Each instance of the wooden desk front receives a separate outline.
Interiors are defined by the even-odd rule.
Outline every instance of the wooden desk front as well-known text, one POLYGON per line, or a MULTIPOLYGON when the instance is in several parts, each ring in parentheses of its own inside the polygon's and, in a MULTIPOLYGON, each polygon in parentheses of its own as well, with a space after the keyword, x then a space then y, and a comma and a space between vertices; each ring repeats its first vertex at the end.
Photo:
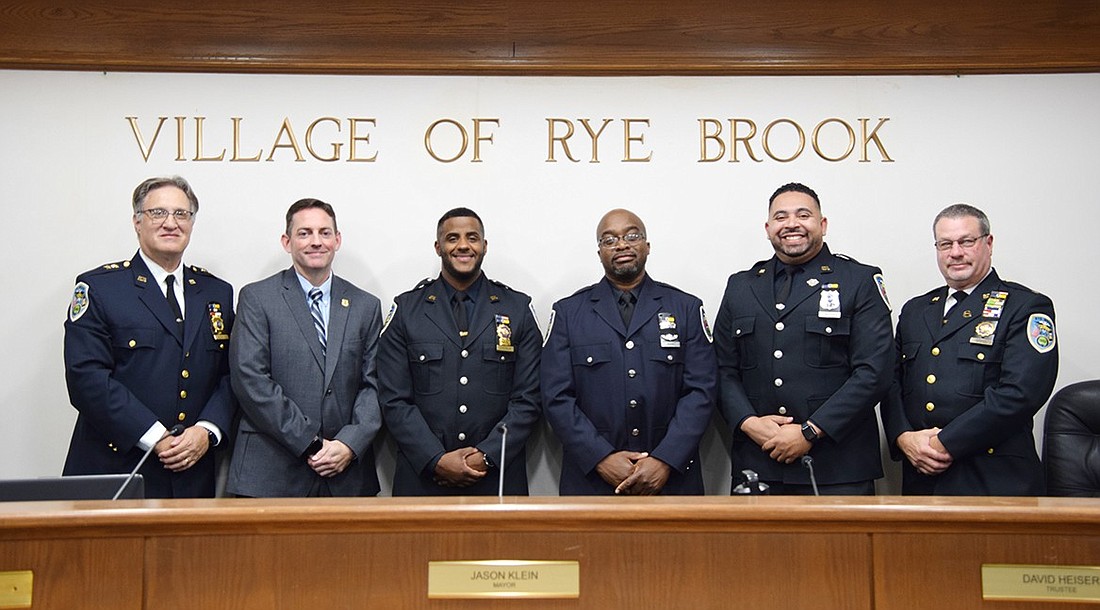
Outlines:
POLYGON ((791 498, 787 497, 589 498, 537 498, 453 499, 172 500, 16 503, 0 504, 0 571, 34 570, 34 609, 329 609, 627 609, 930 609, 943 610, 1072 608, 1076 603, 982 602, 981 564, 1100 565, 1100 501, 1044 498, 791 498), (580 598, 565 600, 428 600, 427 567, 429 560, 575 560, 580 564, 580 598))

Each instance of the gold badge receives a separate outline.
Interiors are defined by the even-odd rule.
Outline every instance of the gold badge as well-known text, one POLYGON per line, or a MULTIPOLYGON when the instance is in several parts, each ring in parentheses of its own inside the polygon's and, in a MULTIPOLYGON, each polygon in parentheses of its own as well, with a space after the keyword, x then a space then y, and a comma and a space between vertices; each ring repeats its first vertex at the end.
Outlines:
POLYGON ((225 332, 225 323, 222 315, 220 303, 214 302, 210 302, 207 307, 210 320, 212 335, 214 340, 219 341, 229 340, 230 336, 225 332))
POLYGON ((514 352, 514 347, 511 340, 512 334, 512 330, 510 327, 510 320, 508 316, 499 314, 495 316, 497 342, 496 343, 496 350, 500 352, 514 352))

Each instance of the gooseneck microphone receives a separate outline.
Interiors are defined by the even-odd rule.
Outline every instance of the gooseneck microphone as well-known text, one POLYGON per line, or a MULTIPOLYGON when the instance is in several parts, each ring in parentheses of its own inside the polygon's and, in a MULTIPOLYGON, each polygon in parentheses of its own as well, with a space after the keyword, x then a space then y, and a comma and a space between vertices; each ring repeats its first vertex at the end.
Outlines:
POLYGON ((501 447, 501 452, 499 464, 498 500, 503 501, 504 484, 506 447, 507 439, 507 424, 502 422, 499 426, 502 434, 501 447))
POLYGON ((801 462, 804 467, 808 469, 813 490, 815 496, 819 496, 819 493, 815 475, 813 465, 813 458, 808 454, 801 457, 801 462))
POLYGON ((171 436, 180 436, 186 428, 181 424, 177 424, 165 432, 160 439, 149 448, 135 467, 130 473, 111 500, 117 500, 125 490, 138 471, 143 465, 156 446, 160 442, 171 436))

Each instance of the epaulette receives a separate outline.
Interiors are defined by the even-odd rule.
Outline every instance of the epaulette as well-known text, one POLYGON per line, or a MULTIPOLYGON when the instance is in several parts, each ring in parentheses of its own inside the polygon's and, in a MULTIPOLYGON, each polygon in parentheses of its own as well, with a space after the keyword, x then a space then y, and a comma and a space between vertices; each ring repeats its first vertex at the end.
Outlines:
POLYGON ((514 289, 500 281, 488 278, 486 278, 489 282, 495 285, 503 288, 513 292, 517 292, 514 289))
POLYGON ((206 269, 191 264, 188 268, 193 273, 210 277, 216 277, 206 269))
POLYGON ((692 295, 677 287, 657 280, 652 280, 655 284, 674 291, 685 295, 692 296, 692 295))
POLYGON ((588 292, 594 289, 599 283, 600 282, 587 286, 581 288, 574 292, 570 297, 579 295, 583 293, 588 292))
POLYGON ((422 280, 411 290, 415 291, 420 290, 436 279, 435 278, 429 277, 422 280))
POLYGON ((129 260, 107 263, 92 269, 81 275, 97 275, 129 268, 131 265, 131 260, 129 260))
POLYGON ((1010 287, 1023 291, 1027 293, 1035 293, 1035 291, 1027 286, 1016 282, 1002 279, 1002 283, 1010 287))

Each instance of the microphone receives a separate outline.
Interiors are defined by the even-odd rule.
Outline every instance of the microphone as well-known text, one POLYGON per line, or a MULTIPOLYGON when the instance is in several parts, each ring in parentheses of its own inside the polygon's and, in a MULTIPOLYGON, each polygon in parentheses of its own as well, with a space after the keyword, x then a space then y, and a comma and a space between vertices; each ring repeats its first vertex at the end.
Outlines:
POLYGON ((186 428, 181 424, 177 424, 165 432, 163 436, 146 451, 140 461, 130 473, 111 500, 117 500, 127 487, 159 442, 171 436, 180 436, 186 428))
POLYGON ((815 496, 820 496, 813 467, 813 458, 808 454, 801 457, 801 464, 808 469, 813 490, 815 496))
POLYGON ((759 481, 758 475, 754 470, 746 469, 741 472, 743 481, 732 490, 732 495, 769 495, 769 485, 759 481))
POLYGON ((498 500, 503 502, 504 483, 505 467, 506 463, 505 459, 506 455, 507 431, 508 431, 506 423, 501 422, 499 426, 502 434, 501 447, 501 452, 499 466, 498 500))

